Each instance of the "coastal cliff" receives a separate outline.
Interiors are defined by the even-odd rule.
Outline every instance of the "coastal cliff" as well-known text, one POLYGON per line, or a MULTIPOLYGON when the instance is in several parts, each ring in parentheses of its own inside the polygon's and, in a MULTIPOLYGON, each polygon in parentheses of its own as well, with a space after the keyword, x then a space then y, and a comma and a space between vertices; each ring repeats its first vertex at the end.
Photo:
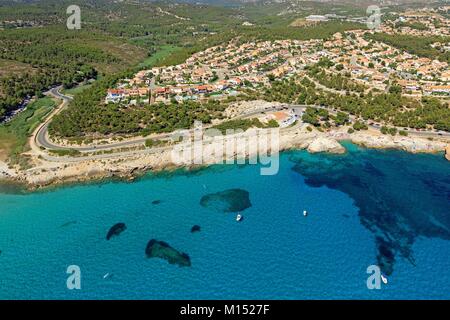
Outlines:
MULTIPOLYGON (((92 158, 60 157, 46 161, 41 154, 33 154, 33 150, 29 152, 32 160, 31 168, 24 170, 9 168, 5 163, 0 161, 0 179, 22 183, 29 189, 34 189, 48 186, 74 182, 76 183, 107 178, 118 178, 132 180, 136 177, 148 171, 172 170, 184 166, 172 163, 171 148, 154 152, 150 149, 133 152, 100 155, 92 158)), ((448 138, 436 139, 429 139, 412 136, 395 136, 385 135, 373 130, 362 131, 349 134, 345 127, 326 132, 315 130, 308 130, 308 125, 302 125, 285 131, 280 131, 279 150, 304 149, 312 153, 325 152, 341 154, 347 151, 338 141, 349 141, 368 148, 387 149, 398 149, 414 153, 434 153, 445 152, 446 159, 450 160, 450 150, 448 138)), ((204 159, 204 166, 214 164, 215 157, 204 159)), ((249 158, 256 155, 247 153, 245 157, 249 158)), ((190 165, 187 167, 198 167, 198 165, 190 165)))
POLYGON ((413 153, 436 153, 445 151, 448 145, 446 142, 421 138, 417 138, 385 135, 378 135, 359 132, 351 135, 351 141, 357 144, 368 148, 383 149, 398 149, 413 153))

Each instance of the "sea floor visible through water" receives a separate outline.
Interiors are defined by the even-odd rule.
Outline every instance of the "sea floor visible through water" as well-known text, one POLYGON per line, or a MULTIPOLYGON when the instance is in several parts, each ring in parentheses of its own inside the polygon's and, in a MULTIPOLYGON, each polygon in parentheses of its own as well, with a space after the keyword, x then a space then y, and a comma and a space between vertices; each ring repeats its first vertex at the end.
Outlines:
POLYGON ((346 143, 348 151, 345 155, 311 154, 304 151, 282 152, 279 173, 273 176, 261 176, 259 165, 222 165, 189 172, 180 170, 172 173, 149 174, 133 183, 114 181, 67 186, 39 192, 19 192, 15 189, 0 194, 0 299, 450 299, 450 164, 438 155, 414 155, 399 151, 382 151, 365 149, 346 143), (171 264, 164 258, 146 256, 146 246, 153 238, 174 248, 167 251, 176 258, 177 253, 186 253, 191 263, 171 264), (378 290, 369 290, 366 283, 369 276, 366 271, 369 265, 378 265, 389 281, 378 290), (79 266, 81 273, 81 290, 68 290, 66 268, 71 265, 79 266), (106 236, 111 227, 121 221, 127 227, 107 241, 106 236), (242 222, 235 221, 237 212, 244 217, 242 222), (200 226, 200 232, 190 232, 194 225, 200 226))

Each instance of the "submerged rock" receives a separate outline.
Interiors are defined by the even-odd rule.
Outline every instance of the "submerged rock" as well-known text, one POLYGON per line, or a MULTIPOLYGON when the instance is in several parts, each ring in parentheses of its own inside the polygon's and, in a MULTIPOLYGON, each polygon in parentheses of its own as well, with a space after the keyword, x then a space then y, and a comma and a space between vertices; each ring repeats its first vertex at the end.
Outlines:
POLYGON ((195 225, 191 228, 191 233, 200 232, 201 228, 199 227, 201 226, 195 225))
POLYGON ((111 239, 111 237, 120 235, 122 232, 126 230, 126 226, 125 223, 118 223, 111 227, 107 234, 106 239, 109 240, 111 239))
POLYGON ((186 253, 180 252, 172 247, 167 243, 163 241, 160 241, 153 239, 148 242, 145 252, 148 258, 161 258, 167 260, 171 264, 177 264, 181 267, 186 266, 191 266, 190 257, 186 253))
POLYGON ((393 267, 395 262, 395 250, 390 242, 380 237, 376 237, 376 244, 378 252, 377 259, 377 263, 380 268, 384 274, 389 275, 391 275, 393 271, 393 267))
POLYGON ((155 200, 151 202, 153 203, 151 204, 156 205, 161 203, 161 200, 155 200))
POLYGON ((383 273, 388 276, 392 274, 398 257, 405 259, 415 266, 413 246, 417 238, 423 237, 450 240, 450 219, 449 210, 450 188, 450 173, 445 164, 438 162, 432 165, 428 163, 432 156, 417 157, 398 151, 380 152, 368 149, 349 149, 348 153, 342 157, 331 156, 325 153, 312 156, 301 154, 291 156, 290 160, 294 163, 293 170, 301 175, 308 186, 318 188, 325 187, 345 193, 354 200, 354 204, 358 209, 358 216, 361 224, 373 234, 376 244, 376 260, 383 273))
POLYGON ((245 190, 239 189, 230 189, 224 191, 206 195, 201 198, 200 203, 203 207, 217 209, 215 210, 226 212, 240 212, 252 206, 249 197, 249 192, 245 190))
POLYGON ((71 221, 67 222, 61 225, 60 228, 62 228, 70 226, 77 223, 77 221, 71 221))

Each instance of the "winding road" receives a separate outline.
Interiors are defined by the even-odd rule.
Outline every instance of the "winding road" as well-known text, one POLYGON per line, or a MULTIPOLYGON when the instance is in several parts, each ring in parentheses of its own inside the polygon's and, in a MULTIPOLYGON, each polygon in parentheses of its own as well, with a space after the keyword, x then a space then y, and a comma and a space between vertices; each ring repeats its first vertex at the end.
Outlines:
MULTIPOLYGON (((129 147, 143 145, 148 138, 136 138, 123 141, 106 144, 101 144, 86 146, 71 146, 69 147, 56 144, 49 139, 48 126, 52 118, 66 107, 73 98, 69 96, 65 95, 60 92, 61 87, 58 87, 50 89, 46 94, 62 100, 62 103, 54 110, 39 128, 35 132, 31 142, 34 142, 35 146, 40 149, 59 150, 76 150, 83 153, 90 153, 98 151, 129 147)), ((299 116, 308 107, 312 107, 324 109, 335 115, 338 112, 331 110, 325 106, 307 105, 298 105, 282 104, 267 108, 263 108, 239 115, 234 119, 244 118, 258 115, 264 112, 269 112, 292 109, 299 116)), ((446 132, 435 132, 412 130, 408 130, 408 134, 424 137, 450 137, 450 133, 446 132)), ((144 152, 151 153, 164 150, 169 147, 160 147, 147 150, 138 150, 113 153, 117 156, 121 154, 143 153, 144 152)), ((166 133, 151 137, 154 139, 166 139, 171 137, 173 133, 166 133)), ((89 158, 92 159, 107 157, 109 155, 93 155, 86 157, 77 157, 78 160, 89 158)), ((380 130, 380 126, 376 124, 367 124, 373 129, 380 130)), ((46 155, 47 160, 56 161, 57 157, 46 155)), ((349 115, 352 122, 356 121, 356 117, 349 115)), ((209 126, 204 126, 205 130, 209 126)), ((189 131, 193 132, 194 128, 189 131)))
POLYGON ((48 149, 65 149, 64 147, 54 144, 49 140, 48 133, 48 126, 52 118, 66 107, 73 98, 62 94, 60 92, 61 87, 55 87, 48 91, 45 95, 50 95, 54 97, 63 101, 47 118, 37 129, 34 134, 32 140, 38 147, 42 147, 48 149))
MULTIPOLYGON (((38 147, 53 150, 75 150, 86 153, 121 148, 145 144, 145 142, 150 138, 136 138, 124 141, 105 144, 101 144, 86 146, 71 146, 69 147, 56 144, 50 140, 48 132, 48 125, 53 117, 64 109, 73 98, 60 93, 61 87, 56 87, 47 92, 54 97, 63 101, 61 105, 55 110, 37 130, 34 141, 38 147)), ((263 112, 267 112, 283 110, 290 107, 287 105, 279 105, 272 108, 267 108, 255 110, 251 112, 239 115, 234 119, 245 118, 260 114, 263 112)), ((169 138, 174 134, 170 133, 165 133, 151 137, 154 139, 165 139, 169 138)), ((303 110, 308 106, 296 106, 290 109, 299 109, 303 110)), ((211 126, 204 126, 205 129, 211 126)), ((189 131, 193 132, 194 128, 189 131)))

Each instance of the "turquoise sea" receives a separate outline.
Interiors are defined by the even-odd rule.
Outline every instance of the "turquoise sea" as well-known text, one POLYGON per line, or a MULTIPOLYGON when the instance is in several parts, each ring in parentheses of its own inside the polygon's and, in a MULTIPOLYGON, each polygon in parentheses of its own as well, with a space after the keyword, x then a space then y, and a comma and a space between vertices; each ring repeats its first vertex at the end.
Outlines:
POLYGON ((282 153, 279 173, 274 176, 261 176, 258 165, 215 166, 192 172, 183 171, 146 176, 132 183, 114 181, 65 187, 33 193, 12 192, 6 185, 0 188, 0 299, 291 299, 450 299, 450 164, 440 155, 414 155, 398 151, 379 151, 363 149, 346 143, 349 152, 344 155, 311 155, 303 151, 282 153), (202 197, 231 189, 240 189, 248 192, 251 206, 243 211, 244 221, 236 222, 236 213, 223 211, 224 206, 200 204, 202 197), (145 249, 149 239, 158 239, 191 256, 191 267, 180 267, 158 258, 146 258, 145 249), (366 285, 368 265, 379 264, 389 282, 379 290, 369 290, 366 285), (78 265, 81 270, 81 290, 68 290, 66 286, 68 265, 78 265), (126 231, 108 241, 105 237, 110 227, 119 222, 126 223, 126 231), (192 225, 200 225, 201 232, 191 233, 192 225), (307 210, 310 214, 304 218, 302 211, 307 210))

